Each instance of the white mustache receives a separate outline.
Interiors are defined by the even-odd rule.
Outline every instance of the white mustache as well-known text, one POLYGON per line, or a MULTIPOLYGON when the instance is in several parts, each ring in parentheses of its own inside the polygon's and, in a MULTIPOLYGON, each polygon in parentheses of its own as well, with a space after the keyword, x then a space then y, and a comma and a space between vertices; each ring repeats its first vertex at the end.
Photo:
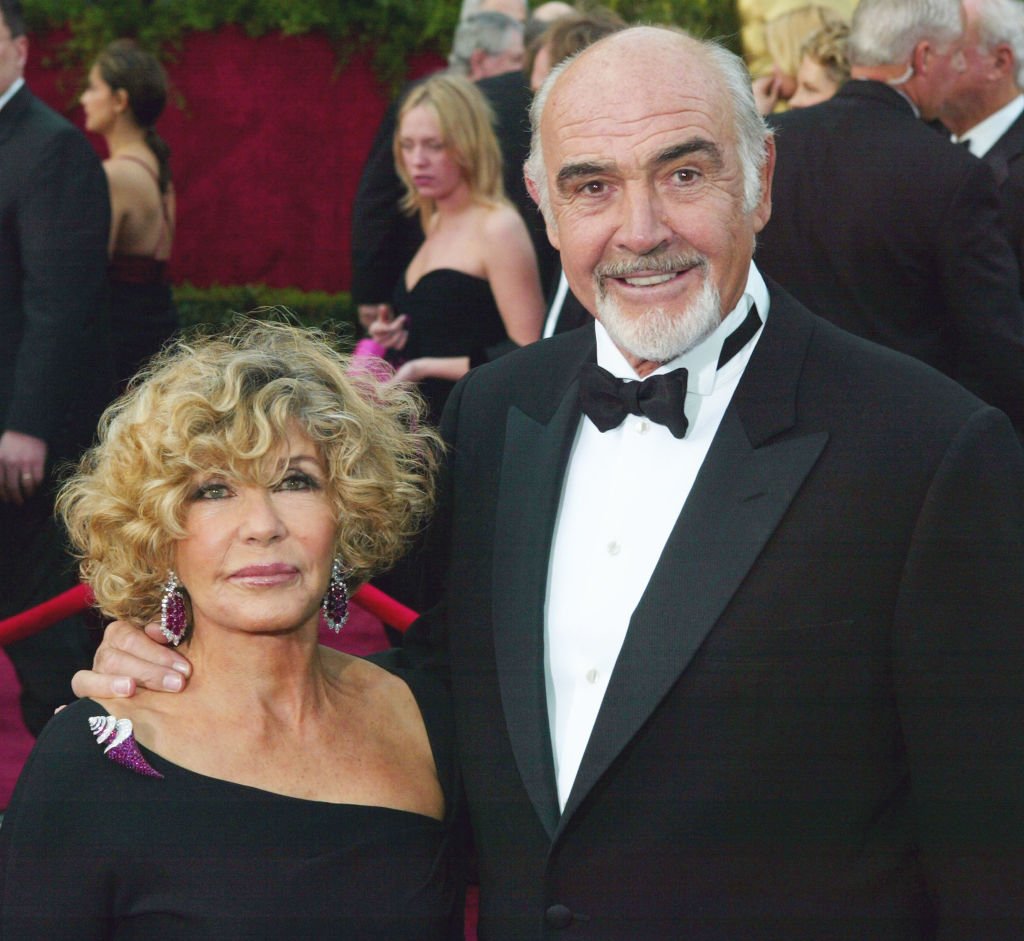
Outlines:
POLYGON ((706 269, 709 261, 703 256, 698 254, 680 255, 648 256, 608 263, 594 268, 594 277, 600 280, 611 278, 626 278, 637 274, 670 273, 697 268, 706 269))

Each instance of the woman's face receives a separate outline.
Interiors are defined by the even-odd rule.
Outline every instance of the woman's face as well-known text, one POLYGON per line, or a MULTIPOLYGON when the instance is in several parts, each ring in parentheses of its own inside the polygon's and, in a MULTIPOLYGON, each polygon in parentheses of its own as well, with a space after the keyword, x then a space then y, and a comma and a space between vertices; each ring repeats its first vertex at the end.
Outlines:
POLYGON ((294 629, 315 621, 329 579, 336 526, 326 490, 326 470, 316 444, 296 427, 288 436, 277 457, 287 469, 281 482, 270 488, 211 475, 197 475, 189 500, 185 522, 188 535, 175 545, 175 568, 191 599, 195 627, 200 630, 213 626, 230 631, 261 633, 294 629))
POLYGON ((79 99, 85 113, 85 126, 87 130, 96 133, 102 133, 112 127, 123 107, 122 101, 123 93, 117 94, 103 79, 97 66, 93 66, 89 73, 87 87, 79 99))
POLYGON ((838 86, 829 76, 824 66, 809 56, 804 56, 798 69, 796 91, 789 100, 789 107, 794 108, 801 108, 820 103, 829 99, 837 92, 838 86))
POLYGON ((439 201, 450 195, 464 183, 462 172, 445 143, 437 117, 431 106, 419 105, 409 110, 403 117, 399 127, 399 149, 404 168, 420 197, 439 201))

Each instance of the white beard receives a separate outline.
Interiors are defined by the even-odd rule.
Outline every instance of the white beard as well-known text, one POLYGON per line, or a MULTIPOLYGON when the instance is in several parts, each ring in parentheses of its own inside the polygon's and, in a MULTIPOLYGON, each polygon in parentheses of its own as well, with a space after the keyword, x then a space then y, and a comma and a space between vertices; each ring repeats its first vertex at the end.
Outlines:
POLYGON ((596 279, 595 292, 598 319, 620 349, 644 360, 652 362, 665 363, 694 347, 714 330, 722 320, 721 300, 709 268, 705 268, 703 284, 699 293, 683 311, 668 311, 661 307, 652 307, 638 316, 628 316, 622 310, 617 300, 605 292, 601 279, 596 279))

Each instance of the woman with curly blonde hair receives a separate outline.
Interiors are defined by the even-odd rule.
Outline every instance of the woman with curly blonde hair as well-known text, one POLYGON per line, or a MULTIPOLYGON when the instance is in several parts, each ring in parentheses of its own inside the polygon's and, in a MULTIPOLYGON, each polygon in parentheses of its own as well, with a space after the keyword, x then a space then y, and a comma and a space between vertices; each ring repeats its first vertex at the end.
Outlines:
POLYGON ((420 676, 392 672, 316 643, 320 619, 340 630, 347 612, 347 589, 398 558, 430 511, 440 443, 408 391, 352 373, 323 337, 290 326, 249 321, 226 335, 183 341, 160 355, 103 417, 98 441, 60 494, 58 505, 101 609, 112 618, 161 621, 160 631, 188 655, 192 671, 187 689, 173 697, 141 691, 131 699, 80 700, 52 719, 28 761, 0 833, 3 891, 0 936, 83 940, 120 936, 121 927, 150 937, 448 938, 458 925, 458 886, 451 849, 457 800, 445 698, 420 676))

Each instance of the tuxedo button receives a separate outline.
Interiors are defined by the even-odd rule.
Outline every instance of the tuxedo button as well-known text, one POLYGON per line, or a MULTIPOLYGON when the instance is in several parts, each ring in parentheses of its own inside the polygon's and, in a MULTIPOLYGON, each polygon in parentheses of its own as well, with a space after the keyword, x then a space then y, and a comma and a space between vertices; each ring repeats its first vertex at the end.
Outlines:
POLYGON ((607 550, 610 556, 617 556, 621 551, 621 546, 619 542, 612 540, 607 545, 607 550))
POLYGON ((599 673, 597 669, 592 668, 586 672, 585 676, 586 680, 589 684, 594 684, 598 681, 599 673))
POLYGON ((647 420, 641 420, 636 423, 636 432, 642 435, 647 433, 650 426, 647 420))
POLYGON ((548 927, 558 929, 568 928, 573 923, 573 912, 567 907, 560 904, 556 904, 549 907, 545 913, 545 921, 548 927))

